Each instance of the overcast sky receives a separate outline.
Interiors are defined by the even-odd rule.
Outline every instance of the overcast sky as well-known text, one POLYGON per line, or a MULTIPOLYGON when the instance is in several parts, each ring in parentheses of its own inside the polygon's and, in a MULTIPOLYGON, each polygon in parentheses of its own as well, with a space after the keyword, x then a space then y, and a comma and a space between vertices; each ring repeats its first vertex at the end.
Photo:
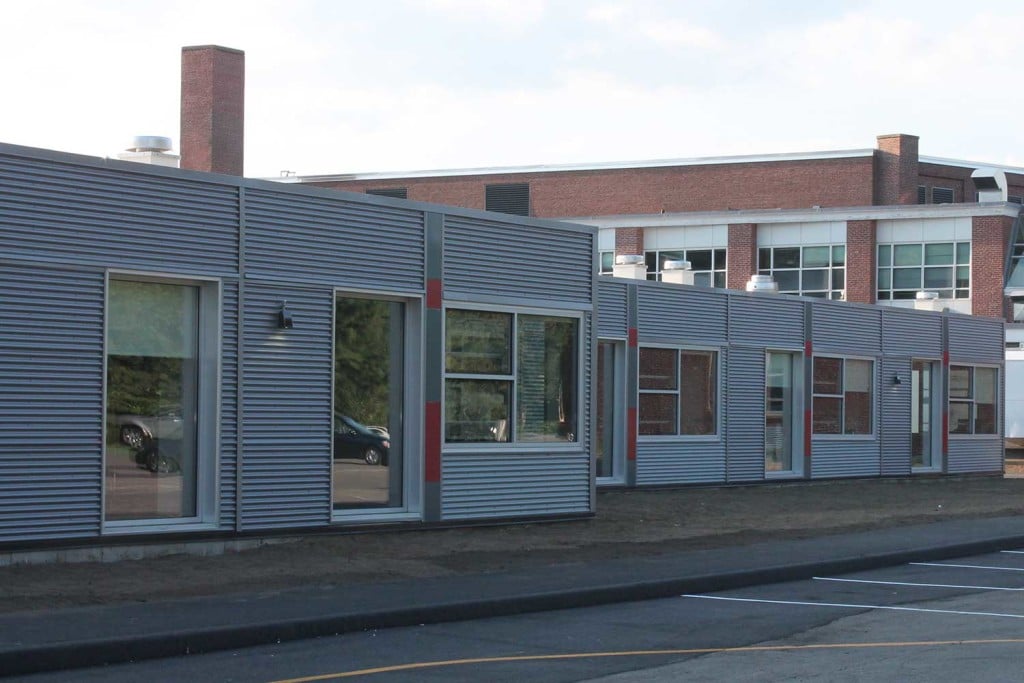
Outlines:
POLYGON ((722 0, 438 0, 54 1, 0 3, 0 142, 112 157, 139 134, 179 137, 180 47, 213 43, 246 51, 246 176, 277 176, 283 169, 305 174, 564 163, 873 148, 877 134, 904 132, 921 136, 921 154, 1023 166, 1024 2, 996 0, 978 3, 934 1, 722 0))

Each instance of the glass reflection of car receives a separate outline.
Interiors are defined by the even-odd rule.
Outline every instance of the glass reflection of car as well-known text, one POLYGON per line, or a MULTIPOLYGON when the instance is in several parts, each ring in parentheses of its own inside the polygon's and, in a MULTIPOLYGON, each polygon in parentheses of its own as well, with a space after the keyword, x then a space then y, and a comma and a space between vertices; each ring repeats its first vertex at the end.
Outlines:
POLYGON ((182 417, 180 411, 176 409, 169 409, 157 415, 147 416, 129 414, 115 415, 114 422, 119 428, 119 437, 121 442, 134 450, 143 450, 150 446, 154 440, 167 439, 182 439, 182 417))
POLYGON ((389 439, 345 415, 335 415, 334 451, 333 455, 335 459, 346 458, 362 459, 367 465, 387 465, 390 445, 389 439))

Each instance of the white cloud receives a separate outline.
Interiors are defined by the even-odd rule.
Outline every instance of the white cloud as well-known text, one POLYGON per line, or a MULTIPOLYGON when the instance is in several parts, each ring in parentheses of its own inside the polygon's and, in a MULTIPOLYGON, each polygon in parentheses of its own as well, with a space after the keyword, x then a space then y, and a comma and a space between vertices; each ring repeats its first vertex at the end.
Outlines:
POLYGON ((724 46, 725 42, 719 34, 705 27, 696 25, 684 20, 664 20, 660 21, 645 21, 638 24, 637 29, 642 36, 661 45, 671 47, 681 47, 705 49, 718 49, 724 46))
POLYGON ((547 0, 416 0, 419 5, 445 15, 447 19, 461 22, 468 21, 480 21, 493 22, 496 27, 512 30, 520 30, 541 20, 547 11, 547 0))

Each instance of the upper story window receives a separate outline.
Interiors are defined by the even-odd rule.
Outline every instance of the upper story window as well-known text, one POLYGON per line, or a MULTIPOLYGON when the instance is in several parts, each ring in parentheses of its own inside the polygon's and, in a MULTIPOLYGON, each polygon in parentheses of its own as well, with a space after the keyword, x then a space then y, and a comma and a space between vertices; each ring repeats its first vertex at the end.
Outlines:
POLYGON ((759 249, 759 273, 772 276, 778 284, 780 292, 822 298, 843 299, 845 289, 845 245, 823 245, 821 246, 767 247, 759 249))
POLYGON ((577 417, 579 373, 579 318, 491 311, 448 309, 445 320, 445 442, 532 442, 577 441, 577 417))
POLYGON ((652 280, 661 280, 661 272, 666 261, 680 260, 689 261, 694 272, 694 284, 698 286, 726 288, 726 248, 719 249, 700 249, 649 251, 645 252, 645 256, 647 268, 647 279, 652 280))
POLYGON ((508 184, 501 184, 485 185, 485 208, 489 211, 524 216, 530 216, 530 195, 528 183, 512 183, 508 184))
POLYGON ((608 274, 613 274, 614 271, 615 255, 614 251, 604 251, 599 254, 600 263, 599 264, 599 274, 605 275, 608 274))
POLYGON ((873 381, 874 363, 870 360, 835 357, 816 356, 813 361, 813 433, 819 434, 869 435, 873 433, 872 409, 873 401, 873 381))
POLYGON ((385 188, 367 189, 365 194, 401 199, 407 199, 407 188, 403 187, 397 187, 393 188, 385 188))
POLYGON ((995 434, 997 423, 997 409, 996 394, 998 388, 996 368, 951 365, 949 372, 949 432, 953 434, 995 434))
POLYGON ((717 434, 718 424, 718 352, 710 350, 659 348, 641 348, 639 352, 639 403, 638 407, 639 435, 672 435, 705 436, 717 434))
POLYGON ((924 290, 937 291, 942 299, 965 299, 970 297, 970 274, 971 242, 945 242, 941 243, 878 244, 877 300, 903 300, 914 299, 918 291, 924 290))

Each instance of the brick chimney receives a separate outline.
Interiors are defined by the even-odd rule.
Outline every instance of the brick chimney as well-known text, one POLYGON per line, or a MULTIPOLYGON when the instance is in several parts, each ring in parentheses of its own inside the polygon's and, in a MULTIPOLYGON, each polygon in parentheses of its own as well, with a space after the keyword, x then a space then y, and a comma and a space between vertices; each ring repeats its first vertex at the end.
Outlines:
POLYGON ((182 47, 181 110, 181 125, 180 136, 181 168, 241 176, 243 172, 244 114, 244 51, 213 45, 182 47))
POLYGON ((877 142, 875 184, 875 205, 913 204, 917 204, 917 186, 919 181, 918 136, 904 134, 878 135, 877 142))

